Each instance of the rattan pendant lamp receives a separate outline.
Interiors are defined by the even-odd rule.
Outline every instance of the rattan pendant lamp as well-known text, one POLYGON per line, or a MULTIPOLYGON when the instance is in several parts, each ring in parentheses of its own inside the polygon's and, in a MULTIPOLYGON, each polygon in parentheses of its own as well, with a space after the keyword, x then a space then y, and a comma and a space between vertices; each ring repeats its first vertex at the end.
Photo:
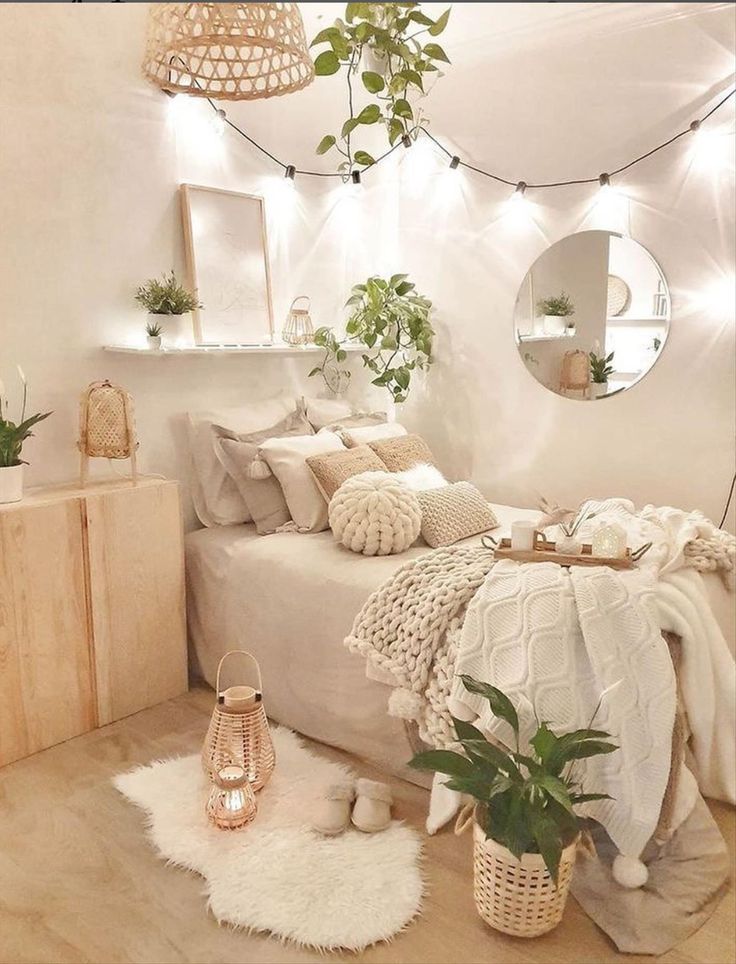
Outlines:
POLYGON ((297 3, 156 3, 150 4, 148 37, 143 66, 144 74, 163 90, 222 100, 251 100, 283 95, 303 88, 314 80, 314 67, 308 51, 302 18, 297 3))

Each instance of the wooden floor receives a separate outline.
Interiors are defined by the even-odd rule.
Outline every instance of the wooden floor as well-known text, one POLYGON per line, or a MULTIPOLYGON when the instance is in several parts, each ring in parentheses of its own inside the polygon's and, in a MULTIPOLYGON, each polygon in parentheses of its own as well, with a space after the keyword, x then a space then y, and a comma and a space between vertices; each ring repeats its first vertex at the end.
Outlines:
MULTIPOLYGON (((371 962, 415 962, 423 964, 554 962, 652 961, 619 954, 571 898, 562 924, 553 933, 529 942, 508 938, 485 927, 474 912, 471 883, 471 840, 445 833, 426 839, 426 872, 429 891, 422 916, 391 943, 372 947, 362 954, 320 954, 282 945, 279 941, 218 926, 207 910, 203 879, 160 862, 145 839, 143 814, 124 800, 109 780, 116 773, 158 758, 199 751, 212 705, 212 693, 201 689, 0 770, 0 961, 4 964, 54 962, 136 962, 158 964, 173 962, 371 962)), ((732 964, 736 951, 734 893, 732 889, 713 917, 700 931, 660 960, 680 964, 732 964)), ((396 814, 421 830, 426 810, 427 792, 395 780, 396 814)), ((714 813, 734 853, 734 813, 716 804, 714 813)), ((329 758, 346 758, 343 754, 318 746, 329 758)), ((376 771, 360 764, 360 773, 369 776, 376 771)))

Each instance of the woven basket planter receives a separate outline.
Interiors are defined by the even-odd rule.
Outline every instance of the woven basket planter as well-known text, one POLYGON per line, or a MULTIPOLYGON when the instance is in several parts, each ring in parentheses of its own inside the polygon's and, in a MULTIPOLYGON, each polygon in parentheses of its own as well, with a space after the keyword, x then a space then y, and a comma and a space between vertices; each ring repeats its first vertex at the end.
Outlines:
POLYGON ((475 821, 473 825, 474 849, 474 897, 477 910, 482 919, 496 930, 518 937, 535 937, 554 929, 562 919, 574 867, 577 839, 563 850, 559 868, 558 884, 556 888, 540 854, 523 854, 520 861, 505 847, 486 836, 481 827, 475 821))

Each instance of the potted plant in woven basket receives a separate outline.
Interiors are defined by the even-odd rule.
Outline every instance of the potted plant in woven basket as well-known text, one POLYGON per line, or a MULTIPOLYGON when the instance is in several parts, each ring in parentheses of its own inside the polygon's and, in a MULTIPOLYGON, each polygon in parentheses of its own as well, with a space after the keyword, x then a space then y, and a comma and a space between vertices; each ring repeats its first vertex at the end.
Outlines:
POLYGON ((193 339, 193 326, 188 316, 194 309, 203 307, 195 296, 178 282, 173 270, 159 279, 150 279, 137 289, 135 300, 148 311, 147 329, 157 329, 159 338, 163 335, 165 343, 176 345, 190 344, 193 339))
POLYGON ((19 422, 15 423, 8 418, 8 403, 3 385, 0 380, 0 504, 21 501, 23 492, 23 467, 25 463, 21 456, 24 441, 33 435, 32 429, 35 425, 50 416, 50 412, 38 413, 26 418, 27 396, 27 382, 22 370, 18 365, 18 371, 23 388, 23 396, 19 422))
POLYGON ((453 718, 462 753, 444 749, 430 750, 416 755, 409 764, 414 768, 447 774, 451 777, 446 786, 474 798, 474 898, 479 915, 493 928, 515 936, 534 937, 553 929, 561 920, 570 884, 582 821, 574 809, 583 802, 608 798, 606 794, 584 793, 575 778, 575 761, 617 750, 605 731, 587 728, 557 735, 543 721, 532 736, 526 754, 520 751, 518 715, 510 699, 498 688, 463 675, 462 681, 467 691, 486 697, 494 715, 506 721, 514 733, 516 751, 510 751, 490 741, 472 724, 453 718))

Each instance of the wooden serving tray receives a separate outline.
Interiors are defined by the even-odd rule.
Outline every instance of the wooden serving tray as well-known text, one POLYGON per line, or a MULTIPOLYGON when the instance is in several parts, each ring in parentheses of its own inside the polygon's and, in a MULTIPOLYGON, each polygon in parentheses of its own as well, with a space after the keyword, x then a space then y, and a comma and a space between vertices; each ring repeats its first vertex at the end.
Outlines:
POLYGON ((577 555, 562 554, 555 551, 555 543, 549 541, 537 543, 533 550, 515 550, 511 548, 511 540, 504 537, 494 552, 496 558, 506 558, 521 562, 553 562, 565 567, 574 566, 605 566, 619 570, 628 570, 634 568, 634 564, 631 558, 631 551, 628 547, 626 556, 621 558, 597 557, 592 556, 592 546, 587 544, 583 545, 581 553, 577 555))

